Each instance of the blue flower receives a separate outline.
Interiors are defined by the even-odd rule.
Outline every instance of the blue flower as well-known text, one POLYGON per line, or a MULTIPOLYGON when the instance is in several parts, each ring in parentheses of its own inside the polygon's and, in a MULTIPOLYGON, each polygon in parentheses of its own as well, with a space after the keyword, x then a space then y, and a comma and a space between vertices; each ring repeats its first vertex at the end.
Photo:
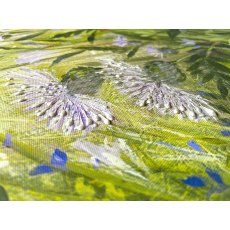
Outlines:
POLYGON ((183 183, 192 187, 195 187, 196 188, 205 186, 205 184, 202 179, 196 176, 191 176, 184 180, 182 180, 183 183))
POLYGON ((127 39, 123 36, 118 36, 114 41, 114 45, 121 47, 123 47, 127 45, 128 43, 127 39))
POLYGON ((50 161, 51 165, 52 165, 56 167, 64 167, 66 165, 68 158, 66 153, 58 149, 55 149, 55 150, 52 155, 51 158, 51 163, 50 161))
POLYGON ((96 170, 97 167, 98 169, 101 163, 100 159, 96 157, 93 157, 91 158, 93 166, 96 170))
POLYGON ((8 148, 12 147, 12 135, 7 133, 6 136, 6 137, 3 142, 3 146, 8 147, 10 147, 8 148))
MULTIPOLYGON (((50 164, 54 167, 61 169, 66 169, 65 166, 67 162, 68 158, 66 153, 58 149, 55 149, 51 157, 50 164)), ((29 175, 33 176, 41 174, 50 173, 54 171, 50 166, 43 164, 40 165, 36 167, 31 171, 30 171, 29 175)))
POLYGON ((146 49, 147 53, 152 54, 158 53, 160 51, 158 49, 151 46, 147 46, 146 49))
POLYGON ((152 47, 154 46, 149 45, 147 46, 146 47, 146 52, 149 54, 155 56, 153 57, 158 57, 163 58, 163 51, 162 53, 159 49, 152 47))
POLYGON ((50 166, 42 164, 36 167, 32 170, 31 170, 29 174, 31 175, 29 176, 35 176, 41 174, 52 173, 53 171, 53 170, 50 166))
POLYGON ((202 152, 202 148, 194 141, 191 140, 186 143, 195 150, 199 152, 202 152))
POLYGON ((230 130, 222 130, 221 133, 223 136, 230 136, 230 130))
POLYGON ((211 178, 216 182, 219 184, 224 185, 224 184, 221 177, 218 172, 215 171, 209 168, 208 169, 207 167, 206 172, 209 176, 211 178))

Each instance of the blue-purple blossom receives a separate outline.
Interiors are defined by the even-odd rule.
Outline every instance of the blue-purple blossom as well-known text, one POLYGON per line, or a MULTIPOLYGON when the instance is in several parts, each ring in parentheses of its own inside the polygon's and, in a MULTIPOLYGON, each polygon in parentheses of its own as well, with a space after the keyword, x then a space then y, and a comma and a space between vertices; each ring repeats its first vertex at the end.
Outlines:
POLYGON ((100 167, 100 163, 101 163, 100 159, 96 157, 91 157, 92 163, 94 168, 96 169, 100 167))
POLYGON ((189 176, 191 177, 186 178, 188 179, 182 180, 183 183, 192 187, 197 188, 205 186, 205 184, 203 180, 199 177, 195 176, 189 176))
POLYGON ((113 41, 114 45, 121 47, 123 47, 127 45, 128 43, 127 39, 123 36, 118 36, 115 40, 114 38, 114 43, 113 41))
POLYGON ((219 173, 216 171, 209 168, 208 169, 207 167, 206 172, 210 178, 216 182, 221 185, 224 185, 224 183, 219 173))
POLYGON ((149 45, 147 46, 146 47, 146 52, 149 54, 155 56, 153 57, 158 57, 163 58, 163 51, 162 53, 159 49, 152 47, 154 46, 149 45))
POLYGON ((158 53, 160 51, 158 49, 151 46, 147 46, 146 49, 147 53, 152 54, 158 53))
POLYGON ((5 138, 3 142, 3 146, 6 147, 10 148, 11 146, 12 148, 12 135, 8 133, 7 133, 5 138))
POLYGON ((55 149, 51 157, 51 162, 50 162, 52 166, 59 167, 63 167, 61 168, 65 167, 66 164, 68 159, 67 154, 59 149, 55 149))
POLYGON ((42 164, 36 167, 32 170, 29 172, 30 177, 31 176, 34 176, 42 174, 52 173, 53 171, 53 170, 50 166, 42 164))
POLYGON ((202 152, 202 147, 201 149, 200 145, 198 145, 195 141, 191 140, 186 143, 195 150, 199 152, 202 152))
POLYGON ((37 175, 50 173, 54 172, 53 167, 60 169, 66 169, 66 166, 65 168, 68 159, 67 154, 59 149, 55 149, 52 155, 51 154, 50 164, 51 166, 44 164, 42 164, 36 167, 29 172, 30 177, 31 176, 35 176, 37 175))
POLYGON ((222 130, 221 133, 223 136, 230 136, 230 130, 222 130))

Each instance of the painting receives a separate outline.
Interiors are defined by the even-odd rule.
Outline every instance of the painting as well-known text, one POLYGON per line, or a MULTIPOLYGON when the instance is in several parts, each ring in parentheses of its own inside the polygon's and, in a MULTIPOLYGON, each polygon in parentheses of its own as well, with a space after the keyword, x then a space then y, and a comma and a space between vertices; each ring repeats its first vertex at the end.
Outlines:
POLYGON ((230 49, 229 30, 156 29, 41 29, 12 29, 0 31, 0 192, 0 200, 37 201, 192 201, 230 200, 230 49))

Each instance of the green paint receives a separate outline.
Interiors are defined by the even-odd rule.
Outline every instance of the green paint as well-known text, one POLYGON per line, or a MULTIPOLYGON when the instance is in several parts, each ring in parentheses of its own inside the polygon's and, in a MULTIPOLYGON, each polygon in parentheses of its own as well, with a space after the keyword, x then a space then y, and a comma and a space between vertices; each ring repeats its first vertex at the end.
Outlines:
POLYGON ((95 71, 101 71, 100 58, 109 57, 116 60, 120 60, 139 65, 148 71, 153 80, 162 80, 179 88, 195 93, 200 90, 214 95, 210 100, 215 107, 221 108, 222 116, 229 119, 229 104, 230 96, 228 92, 230 86, 229 65, 230 48, 228 42, 227 31, 223 30, 220 37, 218 31, 192 30, 181 31, 167 30, 62 30, 58 31, 48 30, 14 30, 0 33, 4 40, 0 44, 0 97, 1 101, 0 112, 0 140, 2 144, 7 133, 12 134, 12 148, 0 147, 0 200, 37 200, 229 200, 230 170, 230 138, 219 134, 228 128, 216 122, 192 122, 188 120, 179 120, 175 117, 166 116, 162 118, 156 113, 137 106, 134 100, 129 99, 127 95, 121 94, 109 80, 105 80, 99 75, 95 75, 95 71), (116 119, 112 126, 103 125, 87 133, 80 132, 69 135, 65 135, 61 132, 46 129, 46 121, 38 121, 36 116, 11 103, 16 99, 4 85, 7 81, 3 78, 6 70, 16 70, 20 67, 28 67, 34 69, 47 69, 55 73, 60 82, 76 81, 72 88, 102 99, 110 103, 111 109, 116 119), (142 177, 136 176, 127 172, 127 168, 118 168, 111 166, 102 165, 96 170, 91 163, 82 163, 80 158, 90 158, 88 153, 73 147, 73 143, 79 138, 98 146, 107 146, 112 147, 118 140, 123 141, 123 148, 119 152, 121 159, 142 177), (63 149, 68 155, 67 170, 57 170, 51 174, 30 177, 29 173, 32 169, 40 164, 50 164, 50 158, 55 148, 63 149), (226 186, 221 193, 214 193, 207 197, 210 191, 219 191, 218 184, 206 175, 206 168, 210 168, 218 172, 226 186), (187 186, 181 182, 194 175, 205 180, 205 186, 197 188, 187 186), (25 54, 37 50, 43 50, 56 51, 47 56, 43 56, 37 59, 25 54), (123 47, 116 46, 113 41, 118 36, 125 36, 128 41, 127 45, 123 47), (151 46, 162 52, 163 59, 159 56, 154 56, 146 52, 146 46, 151 46), (191 148, 186 143, 191 140, 199 144, 203 152, 198 152, 191 148), (193 40, 200 48, 195 49, 192 45, 184 44, 182 39, 193 40), (17 64, 18 57, 35 61, 17 64), (217 75, 206 75, 210 70, 210 64, 217 75), (203 79, 205 84, 198 84, 199 79, 203 79), (159 145, 161 141, 170 145, 159 145), (159 71, 159 79, 155 74, 159 71), (177 148, 169 148, 171 144, 177 148))

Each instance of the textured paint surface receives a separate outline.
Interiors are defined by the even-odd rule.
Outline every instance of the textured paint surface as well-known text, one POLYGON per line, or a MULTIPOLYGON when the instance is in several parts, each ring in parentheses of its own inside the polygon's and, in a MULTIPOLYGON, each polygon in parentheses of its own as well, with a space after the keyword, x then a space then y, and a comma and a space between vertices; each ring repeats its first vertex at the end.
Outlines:
POLYGON ((186 180, 182 180, 183 183, 192 187, 195 187, 196 188, 205 186, 205 184, 201 178, 194 176, 190 176, 192 177, 188 177, 186 180))
POLYGON ((220 200, 230 200, 230 140, 229 136, 230 108, 230 56, 229 31, 225 30, 75 30, 12 30, 0 31, 0 170, 0 200, 220 200))

